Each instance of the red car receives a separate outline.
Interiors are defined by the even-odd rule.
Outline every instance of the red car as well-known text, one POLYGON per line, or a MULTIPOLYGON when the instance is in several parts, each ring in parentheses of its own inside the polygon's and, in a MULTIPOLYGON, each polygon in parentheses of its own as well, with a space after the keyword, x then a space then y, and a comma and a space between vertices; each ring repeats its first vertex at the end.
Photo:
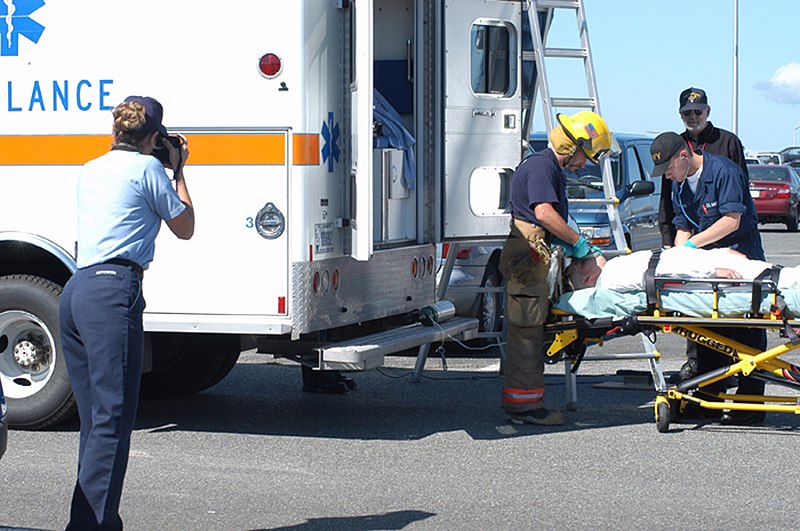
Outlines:
POLYGON ((750 181, 750 192, 755 204, 759 222, 764 223, 785 223, 789 232, 794 232, 798 231, 798 220, 800 216, 800 177, 793 167, 782 165, 749 165, 748 169, 750 181))

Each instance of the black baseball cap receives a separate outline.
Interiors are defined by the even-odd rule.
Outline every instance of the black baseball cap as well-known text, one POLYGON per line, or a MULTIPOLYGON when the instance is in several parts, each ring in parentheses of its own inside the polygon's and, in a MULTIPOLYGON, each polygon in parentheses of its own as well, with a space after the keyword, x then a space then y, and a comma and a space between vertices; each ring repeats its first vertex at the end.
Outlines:
POLYGON ((708 107, 707 96, 704 90, 697 88, 691 87, 681 92, 679 99, 679 113, 688 110, 704 110, 708 107))
POLYGON ((665 173, 671 159, 682 149, 687 148, 687 144, 677 133, 671 132, 666 132, 657 136, 651 145, 650 150, 651 157, 655 166, 652 172, 653 177, 661 176, 665 173))
POLYGON ((151 97, 135 96, 129 96, 123 102, 136 102, 144 106, 146 119, 145 125, 142 129, 142 132, 148 134, 157 131, 163 136, 167 136, 167 131, 165 127, 162 123, 163 115, 163 107, 157 100, 151 97))

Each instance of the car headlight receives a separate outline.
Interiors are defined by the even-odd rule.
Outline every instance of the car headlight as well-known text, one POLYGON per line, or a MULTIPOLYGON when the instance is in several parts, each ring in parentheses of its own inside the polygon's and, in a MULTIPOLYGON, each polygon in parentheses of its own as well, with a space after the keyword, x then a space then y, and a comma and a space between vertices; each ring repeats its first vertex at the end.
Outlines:
POLYGON ((602 226, 582 226, 580 229, 581 235, 592 245, 603 246, 610 245, 611 241, 611 228, 607 225, 602 226))

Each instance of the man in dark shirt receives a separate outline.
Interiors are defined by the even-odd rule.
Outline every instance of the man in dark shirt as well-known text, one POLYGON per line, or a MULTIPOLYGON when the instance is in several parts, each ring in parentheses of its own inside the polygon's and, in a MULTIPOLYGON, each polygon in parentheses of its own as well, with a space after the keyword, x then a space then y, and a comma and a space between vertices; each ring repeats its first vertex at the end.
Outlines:
MULTIPOLYGON (((710 109, 705 91, 699 88, 689 87, 679 95, 679 113, 686 129, 680 136, 685 140, 692 151, 700 150, 713 155, 720 155, 734 161, 742 170, 746 179, 750 179, 745 159, 743 146, 739 138, 733 133, 716 127, 709 121, 710 109)), ((666 177, 662 176, 659 216, 659 226, 662 237, 662 246, 666 248, 673 246, 677 228, 672 223, 675 216, 671 195, 672 186, 666 177)), ((676 383, 691 378, 697 374, 696 345, 688 341, 687 348, 687 361, 670 381, 676 383)))

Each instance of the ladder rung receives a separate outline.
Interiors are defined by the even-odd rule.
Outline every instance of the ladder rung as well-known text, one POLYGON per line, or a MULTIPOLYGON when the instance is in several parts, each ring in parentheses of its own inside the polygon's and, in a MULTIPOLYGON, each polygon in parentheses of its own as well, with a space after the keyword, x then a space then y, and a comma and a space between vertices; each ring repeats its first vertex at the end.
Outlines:
POLYGON ((596 106, 596 101, 592 98, 551 98, 551 105, 554 107, 564 107, 587 108, 594 109, 596 106))
POLYGON ((570 204, 583 205, 618 205, 619 199, 615 197, 611 198, 604 198, 586 199, 582 199, 570 198, 569 201, 570 204))
POLYGON ((540 1, 535 1, 538 10, 556 8, 561 8, 578 9, 580 2, 577 0, 544 0, 540 1))
POLYGON ((544 53, 545 57, 566 58, 584 58, 588 57, 588 50, 585 48, 545 48, 544 53))
POLYGON ((522 52, 522 57, 523 61, 534 61, 536 58, 536 53, 533 51, 528 50, 522 52))

